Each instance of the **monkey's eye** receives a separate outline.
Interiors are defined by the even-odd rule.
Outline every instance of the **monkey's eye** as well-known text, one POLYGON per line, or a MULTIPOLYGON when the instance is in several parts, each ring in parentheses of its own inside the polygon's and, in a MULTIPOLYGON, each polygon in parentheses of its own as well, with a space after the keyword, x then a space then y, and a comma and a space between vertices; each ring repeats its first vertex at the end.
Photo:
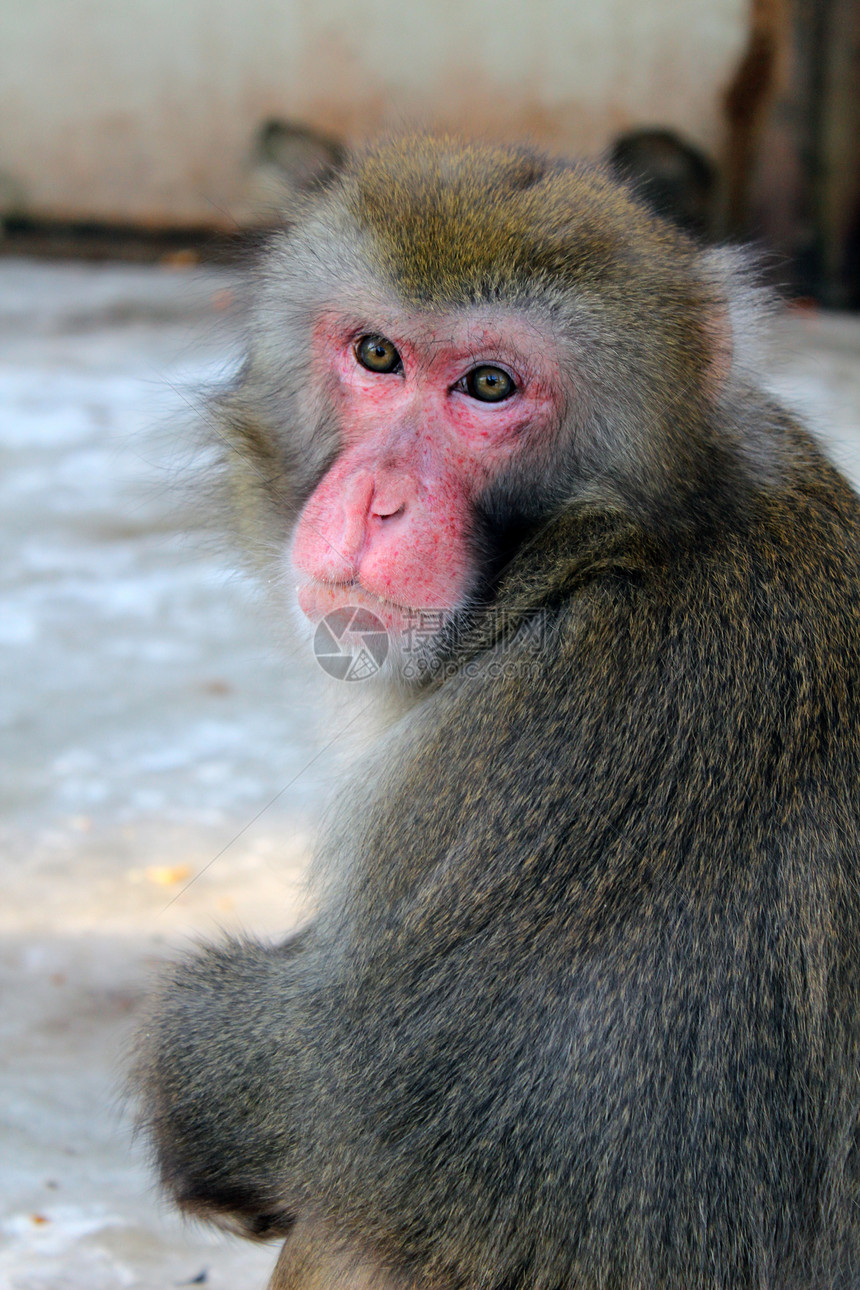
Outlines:
POLYGON ((503 369, 488 365, 482 365, 469 372, 465 378, 465 387, 468 394, 477 400, 490 403, 501 402, 514 394, 516 387, 512 377, 503 369))
POLYGON ((369 371, 384 374, 397 372, 402 369, 402 361, 398 351, 390 341, 380 335, 372 334, 361 337, 354 346, 354 351, 358 362, 369 371))

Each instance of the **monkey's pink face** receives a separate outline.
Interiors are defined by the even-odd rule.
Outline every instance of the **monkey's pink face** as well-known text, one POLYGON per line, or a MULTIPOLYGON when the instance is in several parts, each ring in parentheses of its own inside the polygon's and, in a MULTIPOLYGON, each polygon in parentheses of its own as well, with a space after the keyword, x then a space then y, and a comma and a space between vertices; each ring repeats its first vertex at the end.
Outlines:
POLYGON ((332 390, 341 437, 340 453, 300 512, 291 556, 300 580, 299 605, 312 622, 348 603, 372 609, 394 633, 405 629, 405 611, 449 611, 465 603, 478 578, 474 536, 475 500, 521 456, 538 455, 559 422, 562 401, 552 343, 522 318, 483 319, 460 316, 444 320, 397 316, 370 325, 329 316, 319 321, 313 340, 314 365, 324 388, 332 390))

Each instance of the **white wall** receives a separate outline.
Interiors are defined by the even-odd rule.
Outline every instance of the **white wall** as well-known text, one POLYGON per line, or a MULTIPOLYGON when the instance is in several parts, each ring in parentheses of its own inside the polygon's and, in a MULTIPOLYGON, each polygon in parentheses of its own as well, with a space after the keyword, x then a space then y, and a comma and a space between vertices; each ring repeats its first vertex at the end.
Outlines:
POLYGON ((398 0, 82 0, 0 0, 0 204, 14 200, 43 215, 225 224, 247 215, 252 139, 262 120, 277 115, 353 137, 401 121, 533 135, 569 151, 596 151, 617 131, 634 124, 670 124, 713 151, 720 143, 720 96, 744 44, 747 0, 398 0))

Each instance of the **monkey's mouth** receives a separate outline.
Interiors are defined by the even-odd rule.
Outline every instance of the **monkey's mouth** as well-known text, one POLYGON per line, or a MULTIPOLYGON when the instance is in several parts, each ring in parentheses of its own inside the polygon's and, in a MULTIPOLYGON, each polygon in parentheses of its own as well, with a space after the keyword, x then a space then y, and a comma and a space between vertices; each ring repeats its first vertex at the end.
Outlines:
POLYGON ((426 611, 402 605, 370 592, 357 583, 327 583, 312 581, 297 586, 297 598, 299 607, 304 615, 315 625, 336 611, 363 610, 375 616, 390 635, 403 636, 409 629, 411 623, 426 611))

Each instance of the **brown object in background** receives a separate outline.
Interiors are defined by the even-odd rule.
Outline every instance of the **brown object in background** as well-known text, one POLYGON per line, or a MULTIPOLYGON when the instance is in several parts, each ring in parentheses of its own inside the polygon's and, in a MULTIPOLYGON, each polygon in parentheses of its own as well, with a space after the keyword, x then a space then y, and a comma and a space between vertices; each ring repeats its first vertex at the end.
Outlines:
POLYGON ((614 173, 629 184, 640 198, 658 214, 695 236, 706 237, 713 231, 714 199, 716 176, 714 166, 706 154, 672 130, 661 128, 647 128, 628 131, 615 140, 609 154, 609 161, 614 173))
POLYGON ((752 0, 750 44, 725 99, 729 133, 725 170, 725 225, 731 235, 754 235, 780 255, 779 282, 794 295, 811 296, 832 307, 860 306, 860 23, 860 9, 855 0, 752 0))

